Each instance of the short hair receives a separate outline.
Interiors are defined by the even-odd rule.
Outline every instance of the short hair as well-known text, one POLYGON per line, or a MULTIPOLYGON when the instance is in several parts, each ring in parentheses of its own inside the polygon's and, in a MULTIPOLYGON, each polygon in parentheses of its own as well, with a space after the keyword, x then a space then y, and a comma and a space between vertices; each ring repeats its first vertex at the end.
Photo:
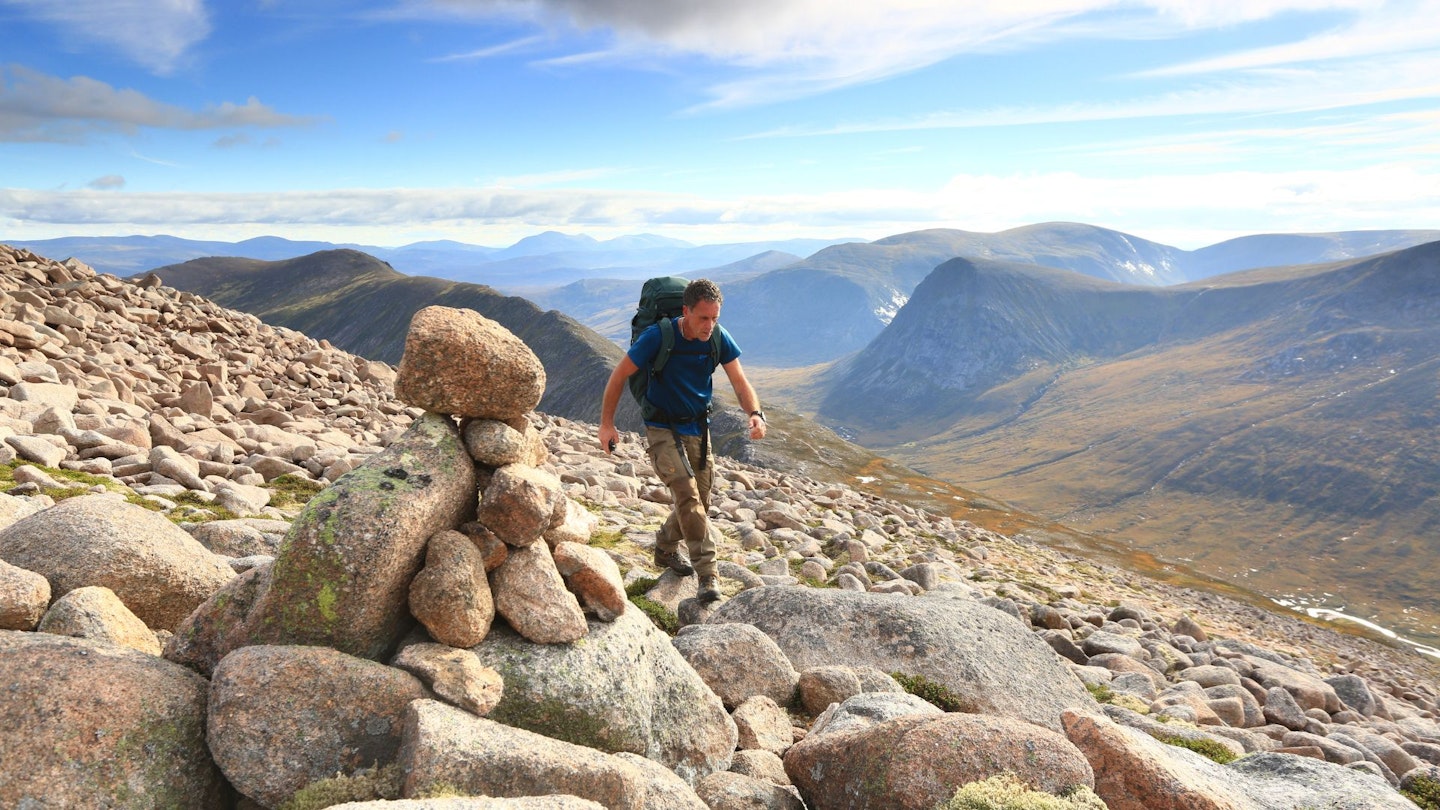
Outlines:
POLYGON ((711 301, 718 305, 723 304, 723 296, 718 286, 712 281, 703 278, 692 281, 686 286, 683 296, 683 305, 691 309, 702 300, 711 301))

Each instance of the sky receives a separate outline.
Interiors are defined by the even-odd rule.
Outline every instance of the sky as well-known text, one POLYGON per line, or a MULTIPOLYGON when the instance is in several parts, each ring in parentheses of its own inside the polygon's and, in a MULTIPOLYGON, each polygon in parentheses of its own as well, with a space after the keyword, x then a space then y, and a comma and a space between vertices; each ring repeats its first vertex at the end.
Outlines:
POLYGON ((1189 250, 1243 234, 1440 227, 1440 0, 904 0, 850 3, 809 0, 0 0, 0 241, 146 233, 231 241, 264 235, 386 246, 443 238, 498 248, 547 229, 605 239, 646 232, 703 244, 794 238, 869 239, 935 227, 991 232, 1046 221, 1083 221, 1189 250))

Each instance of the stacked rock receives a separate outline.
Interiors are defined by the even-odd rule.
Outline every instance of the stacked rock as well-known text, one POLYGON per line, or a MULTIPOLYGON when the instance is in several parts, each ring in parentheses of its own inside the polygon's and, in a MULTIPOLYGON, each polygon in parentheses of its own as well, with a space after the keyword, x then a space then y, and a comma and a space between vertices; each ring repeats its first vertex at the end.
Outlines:
POLYGON ((612 622, 628 604, 617 564, 602 551, 585 546, 598 520, 564 493, 560 478, 539 468, 545 461, 546 449, 530 417, 544 392, 546 372, 533 351, 506 329, 472 311, 433 306, 415 313, 396 380, 397 395, 418 408, 463 419, 462 441, 477 466, 481 489, 476 519, 454 532, 432 539, 425 566, 410 589, 410 608, 436 639, 456 647, 471 647, 483 640, 490 621, 491 587, 494 608, 518 634, 535 643, 565 643, 581 639, 587 632, 585 611, 612 622))

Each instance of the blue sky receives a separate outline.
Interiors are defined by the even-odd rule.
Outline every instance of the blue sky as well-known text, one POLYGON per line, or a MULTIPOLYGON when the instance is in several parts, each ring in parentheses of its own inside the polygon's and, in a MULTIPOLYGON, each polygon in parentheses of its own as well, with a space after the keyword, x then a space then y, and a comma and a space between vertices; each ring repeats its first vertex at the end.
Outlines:
POLYGON ((502 246, 544 229, 609 237, 645 231, 705 244, 796 237, 871 239, 932 226, 989 232, 1051 219, 1087 222, 1189 249, 1247 233, 1440 227, 1440 3, 1373 0, 917 0, 840 4, 830 0, 242 0, 0 0, 0 240, 140 233, 231 240, 263 235, 392 246, 433 238, 502 246))

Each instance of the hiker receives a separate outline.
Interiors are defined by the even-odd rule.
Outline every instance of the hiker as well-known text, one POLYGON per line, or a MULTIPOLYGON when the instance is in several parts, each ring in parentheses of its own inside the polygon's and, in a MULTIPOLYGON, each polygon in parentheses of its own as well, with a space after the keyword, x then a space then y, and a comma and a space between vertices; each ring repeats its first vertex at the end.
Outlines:
POLYGON ((604 393, 598 438, 602 449, 612 451, 619 437, 613 418, 627 379, 643 369, 651 369, 665 342, 662 329, 675 329, 674 346, 661 372, 648 373, 646 429, 647 451, 654 469, 673 494, 674 509, 657 534, 653 563, 683 576, 698 574, 698 598, 705 603, 721 598, 714 566, 716 553, 707 517, 713 472, 708 436, 714 366, 718 364, 726 373, 743 410, 749 414, 749 436, 758 440, 766 435, 766 421, 758 397, 739 364, 740 350, 728 332, 718 323, 723 297, 715 283, 701 278, 684 286, 682 314, 672 322, 666 318, 642 330, 610 376, 604 393))

